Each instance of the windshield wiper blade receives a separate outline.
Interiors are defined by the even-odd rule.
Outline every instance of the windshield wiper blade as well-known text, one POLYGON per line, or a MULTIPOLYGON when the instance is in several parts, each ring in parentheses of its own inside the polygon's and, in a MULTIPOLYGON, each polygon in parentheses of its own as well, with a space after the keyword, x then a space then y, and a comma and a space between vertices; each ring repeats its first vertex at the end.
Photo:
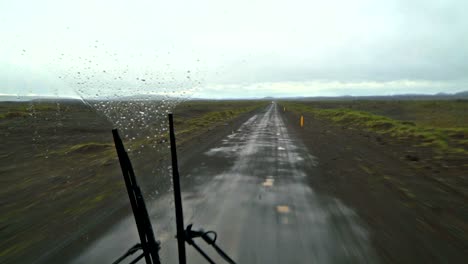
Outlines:
POLYGON ((112 130, 115 145, 125 183, 135 220, 140 239, 140 243, 132 247, 122 256, 113 263, 118 263, 139 250, 144 252, 130 263, 135 263, 144 257, 147 264, 160 264, 159 252, 160 248, 160 243, 156 241, 153 231, 151 223, 142 193, 140 188, 138 185, 131 162, 116 128, 112 130))

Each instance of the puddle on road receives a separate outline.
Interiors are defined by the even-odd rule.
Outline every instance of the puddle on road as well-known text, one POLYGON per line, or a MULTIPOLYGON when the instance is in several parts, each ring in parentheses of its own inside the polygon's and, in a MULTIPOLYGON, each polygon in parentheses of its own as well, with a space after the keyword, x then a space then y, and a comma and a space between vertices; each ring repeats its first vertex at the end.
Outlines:
POLYGON ((228 155, 232 155, 241 150, 241 146, 237 145, 230 147, 223 147, 213 148, 206 152, 205 151, 205 155, 212 156, 222 153, 228 155))

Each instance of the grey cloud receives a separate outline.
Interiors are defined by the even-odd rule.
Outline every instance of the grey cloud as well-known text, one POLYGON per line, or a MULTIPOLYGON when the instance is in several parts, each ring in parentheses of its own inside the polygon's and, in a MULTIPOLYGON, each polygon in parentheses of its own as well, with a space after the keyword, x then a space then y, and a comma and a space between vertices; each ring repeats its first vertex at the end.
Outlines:
MULTIPOLYGON (((312 83, 318 81, 353 83, 359 82, 396 83, 402 80, 426 81, 436 83, 445 81, 446 85, 437 86, 440 91, 452 91, 466 82, 468 69, 468 18, 464 13, 468 8, 468 1, 461 0, 427 1, 376 1, 372 0, 344 1, 335 0, 325 1, 240 1, 231 2, 201 0, 192 2, 152 1, 121 2, 117 4, 112 1, 82 1, 74 5, 72 10, 60 1, 30 1, 28 10, 16 2, 0 3, 1 31, 4 37, 0 43, 0 70, 4 71, 8 65, 36 69, 49 69, 53 72, 74 71, 80 67, 80 60, 62 60, 56 63, 57 53, 65 52, 72 57, 93 58, 94 71, 112 68, 116 74, 128 66, 136 72, 151 72, 155 79, 165 79, 165 83, 191 85, 195 82, 186 82, 184 73, 190 70, 192 79, 202 80, 204 89, 218 85, 237 84, 236 89, 223 91, 226 96, 233 94, 244 95, 238 86, 262 83, 312 83), (97 39, 101 48, 96 51, 92 47, 97 39), (28 50, 28 56, 20 56, 18 50, 28 50), (109 54, 118 53, 118 61, 109 54)), ((19 89, 24 78, 21 74, 6 78, 4 73, 0 78, 0 82, 9 84, 10 90, 19 89)), ((58 84, 45 74, 36 73, 37 82, 58 84)), ((280 90, 259 89, 256 93, 272 93, 281 94, 280 90)), ((359 89, 355 92, 372 92, 372 88, 359 89)), ((94 83, 108 83, 107 78, 94 83)), ((91 86, 89 93, 95 93, 95 88, 91 86)), ((425 90, 420 85, 414 89, 425 90)))

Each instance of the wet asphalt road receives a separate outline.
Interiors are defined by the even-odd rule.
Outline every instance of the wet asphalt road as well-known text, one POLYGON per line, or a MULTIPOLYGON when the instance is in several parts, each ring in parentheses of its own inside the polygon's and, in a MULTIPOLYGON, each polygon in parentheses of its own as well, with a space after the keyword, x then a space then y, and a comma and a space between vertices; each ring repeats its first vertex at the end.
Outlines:
MULTIPOLYGON (((185 224, 194 223, 195 228, 202 227, 206 230, 215 230, 218 234, 218 244, 238 263, 376 263, 377 259, 371 249, 368 234, 353 211, 334 198, 319 195, 309 186, 307 178, 319 172, 316 165, 321 161, 311 154, 286 126, 281 116, 280 107, 273 103, 261 111, 254 115, 239 128, 213 148, 198 157, 195 166, 185 173, 194 179, 207 179, 206 175, 212 175, 211 180, 200 181, 188 191, 183 193, 185 224)), ((82 252, 72 263, 110 263, 139 240, 133 219, 130 215, 82 252)), ((161 257, 162 263, 177 263, 174 213, 171 194, 149 203, 155 236, 162 242, 161 257)), ((191 247, 187 245, 187 255, 188 263, 207 263, 191 247)), ((219 263, 223 263, 213 251, 201 241, 197 241, 219 263)))

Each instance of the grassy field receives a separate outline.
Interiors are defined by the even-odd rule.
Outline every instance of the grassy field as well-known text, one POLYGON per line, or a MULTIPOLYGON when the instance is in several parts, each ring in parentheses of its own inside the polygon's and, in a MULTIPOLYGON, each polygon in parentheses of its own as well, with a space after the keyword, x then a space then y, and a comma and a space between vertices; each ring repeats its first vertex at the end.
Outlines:
POLYGON ((463 100, 455 101, 350 101, 322 102, 283 102, 284 106, 297 113, 310 113, 317 117, 330 120, 336 123, 350 128, 361 129, 404 140, 409 139, 413 141, 415 145, 432 147, 439 155, 462 154, 468 154, 468 101, 463 100))
MULTIPOLYGON (((113 124, 103 116, 98 114, 88 106, 76 101, 63 101, 61 102, 6 102, 0 103, 0 134, 2 138, 2 146, 0 150, 0 212, 0 258, 7 263, 15 263, 20 259, 28 262, 47 250, 77 236, 84 230, 88 230, 107 218, 126 203, 126 195, 113 144, 111 132, 113 124)), ((168 160, 167 130, 160 129, 167 126, 164 113, 147 122, 147 127, 133 130, 132 140, 125 140, 141 182, 147 191, 146 195, 150 198, 168 190, 170 182, 165 169, 169 164, 160 165, 168 160)), ((265 102, 249 101, 188 101, 177 106, 175 110, 175 121, 179 145, 221 125, 225 125, 240 115, 262 106, 265 102)), ((131 128, 124 133, 132 133, 131 128)), ((145 102, 149 104, 159 102, 145 102)))

